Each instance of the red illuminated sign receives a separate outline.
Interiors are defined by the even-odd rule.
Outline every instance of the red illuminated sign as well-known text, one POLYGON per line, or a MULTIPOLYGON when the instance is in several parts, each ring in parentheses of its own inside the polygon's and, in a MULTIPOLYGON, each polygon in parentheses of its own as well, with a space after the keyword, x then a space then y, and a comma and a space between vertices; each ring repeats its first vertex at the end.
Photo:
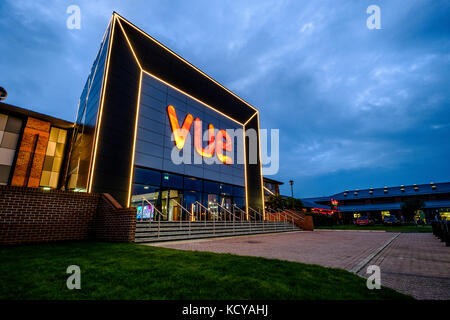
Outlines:
POLYGON ((176 146, 179 150, 183 149, 188 134, 193 122, 194 122, 194 147, 197 153, 203 157, 210 158, 216 153, 218 159, 225 164, 232 164, 233 162, 231 157, 225 155, 224 151, 232 152, 232 141, 230 136, 226 130, 219 130, 215 137, 215 129, 213 125, 209 123, 208 130, 209 137, 208 140, 208 144, 206 148, 203 147, 202 138, 202 121, 198 118, 194 118, 192 114, 187 114, 184 120, 181 129, 180 127, 175 108, 171 104, 167 108, 169 119, 176 146))

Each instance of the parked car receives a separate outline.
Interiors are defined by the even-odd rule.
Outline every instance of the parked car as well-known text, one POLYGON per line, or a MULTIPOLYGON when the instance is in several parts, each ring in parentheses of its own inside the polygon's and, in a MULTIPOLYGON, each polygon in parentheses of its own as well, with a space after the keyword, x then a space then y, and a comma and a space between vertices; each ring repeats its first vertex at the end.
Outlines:
POLYGON ((367 216, 365 216, 357 218, 356 223, 358 225, 373 225, 373 221, 368 218, 367 216))
POLYGON ((401 221, 395 216, 393 215, 389 215, 391 216, 385 216, 383 220, 383 224, 386 225, 401 225, 401 221))

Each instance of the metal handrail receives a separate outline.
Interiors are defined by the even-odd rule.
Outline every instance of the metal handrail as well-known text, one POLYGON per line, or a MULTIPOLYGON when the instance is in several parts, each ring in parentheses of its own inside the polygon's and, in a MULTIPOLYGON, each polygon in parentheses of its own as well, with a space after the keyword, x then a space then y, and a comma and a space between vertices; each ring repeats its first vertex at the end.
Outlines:
MULTIPOLYGON (((143 203, 144 201, 153 206, 154 210, 158 213, 158 234, 157 232, 158 240, 160 237, 160 226, 161 216, 166 219, 167 215, 165 215, 154 206, 151 202, 144 198, 142 198, 143 203)), ((151 230, 151 222, 152 220, 150 216, 149 222, 150 232, 151 230)), ((143 209, 143 204, 142 207, 143 209)))
POLYGON ((248 207, 248 209, 257 214, 261 217, 261 221, 263 221, 263 217, 264 218, 262 214, 259 212, 250 207, 248 207))
POLYGON ((236 215, 221 205, 217 203, 216 203, 217 205, 228 213, 235 217, 236 218, 240 219, 236 216, 236 215))
POLYGON ((295 229, 295 219, 303 219, 305 218, 300 215, 299 215, 295 212, 290 211, 292 210, 287 209, 278 212, 273 209, 269 208, 266 208, 266 214, 268 210, 269 212, 269 214, 273 214, 278 213, 278 222, 281 214, 283 214, 284 215, 285 223, 289 220, 291 220, 292 228, 293 232, 295 229))
POLYGON ((243 221, 243 217, 242 215, 243 213, 245 217, 247 214, 247 212, 243 210, 235 204, 233 204, 233 207, 238 209, 241 213, 241 221, 243 221))
POLYGON ((193 203, 198 205, 207 211, 213 216, 216 216, 218 219, 217 215, 218 216, 217 214, 212 212, 209 208, 205 207, 204 205, 197 201, 193 203))
MULTIPOLYGON (((233 216, 233 233, 235 233, 235 219, 238 218, 236 215, 227 209, 225 208, 221 205, 217 203, 216 203, 217 205, 228 213, 233 216)), ((226 217, 225 220, 225 227, 227 222, 226 221, 226 217)), ((242 224, 242 219, 241 221, 241 226, 242 224)))
POLYGON ((256 215, 257 213, 260 217, 260 221, 262 222, 263 226, 263 231, 265 231, 265 227, 264 216, 258 211, 257 211, 250 207, 247 208, 255 214, 255 224, 256 226, 257 219, 256 215))
POLYGON ((292 211, 288 209, 284 209, 280 211, 277 211, 273 209, 269 208, 265 209, 273 212, 271 213, 276 213, 280 214, 289 215, 290 219, 291 218, 297 219, 298 218, 303 220, 305 218, 300 215, 299 215, 295 212, 292 211))
POLYGON ((303 221, 304 217, 305 216, 301 216, 305 214, 299 212, 298 214, 297 212, 290 209, 285 209, 284 212, 286 212, 290 213, 290 214, 295 216, 298 215, 300 219, 302 219, 303 221))
MULTIPOLYGON (((177 205, 183 210, 188 213, 189 217, 188 219, 189 233, 189 238, 191 235, 191 221, 193 216, 192 212, 191 212, 185 208, 175 200, 173 200, 175 203, 177 205)), ((180 230, 182 227, 182 221, 183 221, 182 217, 180 217, 180 230)))
MULTIPOLYGON (((218 219, 218 215, 217 214, 212 212, 209 208, 205 207, 204 205, 197 201, 193 204, 196 204, 200 206, 200 207, 205 209, 206 211, 210 213, 210 214, 213 218, 213 233, 215 236, 215 222, 217 217, 218 219)), ((205 229, 207 224, 206 223, 207 219, 205 217, 205 229)))

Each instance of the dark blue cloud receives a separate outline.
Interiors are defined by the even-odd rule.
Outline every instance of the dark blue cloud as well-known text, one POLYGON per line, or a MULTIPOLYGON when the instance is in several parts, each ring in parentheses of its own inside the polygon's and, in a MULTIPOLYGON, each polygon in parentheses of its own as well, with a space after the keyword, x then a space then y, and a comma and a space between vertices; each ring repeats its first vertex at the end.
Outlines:
MULTIPOLYGON (((65 27, 66 9, 73 1, 49 1, 38 3, 31 1, 4 1, 0 3, 0 23, 2 62, 0 66, 0 82, 9 92, 8 102, 70 120, 74 118, 78 99, 111 14, 115 10, 260 109, 262 128, 280 128, 281 171, 274 177, 284 181, 295 179, 295 194, 302 197, 328 194, 346 189, 444 181, 450 180, 448 137, 450 133, 450 99, 448 87, 450 80, 450 6, 448 1, 238 1, 198 1, 136 1, 127 3, 116 1, 78 1, 82 14, 82 30, 69 30, 65 27), (368 30, 366 26, 366 7, 375 3, 381 7, 381 30, 368 30)), ((288 185, 281 190, 289 194, 288 185)))

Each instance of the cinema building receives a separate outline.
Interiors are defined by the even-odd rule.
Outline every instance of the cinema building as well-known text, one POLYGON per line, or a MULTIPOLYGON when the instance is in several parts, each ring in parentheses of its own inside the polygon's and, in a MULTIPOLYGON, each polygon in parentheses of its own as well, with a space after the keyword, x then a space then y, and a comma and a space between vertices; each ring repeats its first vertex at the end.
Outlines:
MULTIPOLYGON (((75 123, 71 123, 5 104, 0 104, 0 128, 5 146, 0 149, 1 165, 1 184, 67 190, 91 193, 108 193, 124 207, 136 207, 141 217, 153 217, 155 207, 160 209, 165 220, 177 221, 195 206, 203 206, 208 213, 218 205, 230 211, 237 207, 248 215, 250 208, 264 215, 264 198, 260 158, 258 110, 185 60, 114 12, 103 38, 100 47, 80 98, 75 123)), ((208 219, 207 215, 199 218, 208 219)))

